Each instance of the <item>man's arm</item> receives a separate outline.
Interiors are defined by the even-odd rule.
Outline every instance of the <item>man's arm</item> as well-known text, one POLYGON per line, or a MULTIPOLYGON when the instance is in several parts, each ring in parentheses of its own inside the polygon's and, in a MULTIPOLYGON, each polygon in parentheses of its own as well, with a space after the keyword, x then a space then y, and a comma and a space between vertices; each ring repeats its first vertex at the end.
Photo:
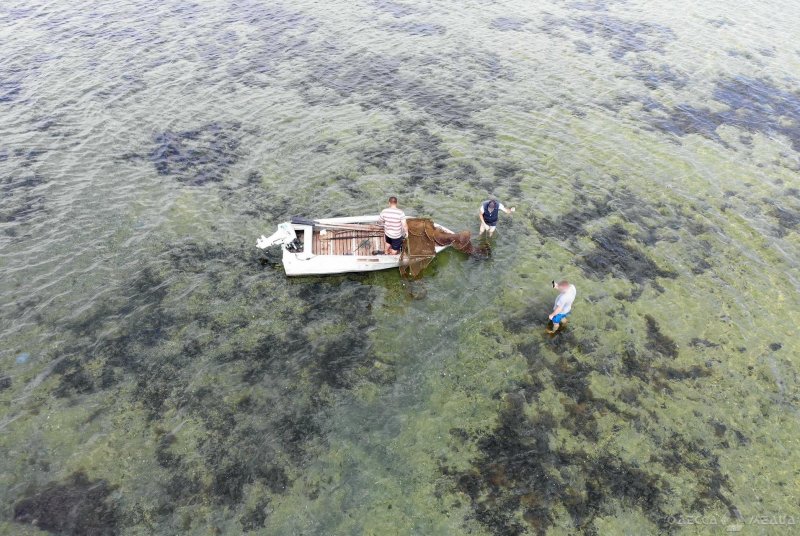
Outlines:
POLYGON ((505 214, 510 214, 514 212, 515 212, 515 207, 511 207, 510 209, 506 209, 505 207, 502 207, 503 212, 507 213, 505 214))
POLYGON ((549 316, 549 320, 550 318, 552 320, 554 316, 555 316, 561 312, 563 308, 561 305, 558 305, 549 316))
POLYGON ((405 236, 408 236, 409 231, 408 230, 407 219, 404 217, 402 220, 402 224, 404 231, 405 236))
POLYGON ((482 224, 486 226, 485 221, 483 216, 484 214, 483 206, 482 205, 479 211, 479 218, 482 224))

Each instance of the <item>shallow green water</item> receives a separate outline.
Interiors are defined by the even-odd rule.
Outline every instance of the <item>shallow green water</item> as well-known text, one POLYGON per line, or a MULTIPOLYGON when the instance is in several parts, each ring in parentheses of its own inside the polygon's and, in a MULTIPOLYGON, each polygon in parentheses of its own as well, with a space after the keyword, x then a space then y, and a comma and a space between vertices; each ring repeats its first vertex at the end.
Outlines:
POLYGON ((391 2, 111 2, 3 3, 0 79, 0 533, 137 534, 717 534, 740 527, 743 534, 793 533, 800 516, 798 361, 800 218, 800 114, 798 8, 794 3, 666 2, 391 2), (333 216, 376 212, 393 193, 410 214, 431 216, 451 228, 477 228, 476 207, 490 194, 518 208, 512 219, 503 217, 488 260, 445 251, 418 281, 402 281, 396 272, 288 280, 253 247, 256 237, 292 215, 333 216), (579 293, 568 332, 554 340, 542 333, 554 297, 549 280, 564 277, 576 283, 579 293))

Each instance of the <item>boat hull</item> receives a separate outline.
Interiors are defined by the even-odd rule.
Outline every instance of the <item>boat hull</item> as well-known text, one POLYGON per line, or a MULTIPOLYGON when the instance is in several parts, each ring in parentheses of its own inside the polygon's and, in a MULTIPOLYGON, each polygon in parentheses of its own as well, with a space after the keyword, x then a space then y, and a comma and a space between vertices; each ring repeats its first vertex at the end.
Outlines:
POLYGON ((322 275, 329 275, 347 273, 377 271, 399 267, 400 259, 399 255, 374 255, 366 256, 344 255, 312 255, 306 258, 304 253, 293 253, 284 249, 282 261, 287 276, 322 275))
MULTIPOLYGON (((282 261, 286 275, 294 277, 301 276, 329 275, 349 273, 369 272, 396 268, 400 267, 400 255, 367 255, 349 254, 345 255, 325 254, 314 254, 312 245, 314 228, 310 225, 298 224, 290 224, 293 230, 303 236, 303 251, 290 251, 287 247, 283 246, 282 261)), ((378 214, 358 217, 319 219, 316 223, 329 225, 350 224, 375 224, 378 220, 378 214)), ((435 246, 436 254, 450 246, 435 246)), ((437 228, 447 232, 452 232, 443 226, 435 224, 437 228)))

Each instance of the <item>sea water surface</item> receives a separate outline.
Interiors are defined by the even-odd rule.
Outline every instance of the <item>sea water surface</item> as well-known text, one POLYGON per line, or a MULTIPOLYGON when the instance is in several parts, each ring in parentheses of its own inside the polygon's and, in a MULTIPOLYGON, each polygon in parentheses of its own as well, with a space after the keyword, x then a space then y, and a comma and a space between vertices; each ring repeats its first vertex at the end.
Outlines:
POLYGON ((800 407, 797 327, 800 323, 800 4, 792 2, 593 0, 510 1, 6 0, 0 5, 0 534, 522 535, 527 534, 792 534, 800 519, 800 407), (254 247, 256 238, 292 216, 321 217, 375 213, 395 194, 408 213, 476 232, 478 204, 492 195, 517 211, 502 218, 488 259, 443 252, 418 281, 403 281, 396 272, 289 280, 254 247), (576 283, 578 295, 568 332, 551 340, 542 332, 555 295, 548 283, 562 277, 576 283))

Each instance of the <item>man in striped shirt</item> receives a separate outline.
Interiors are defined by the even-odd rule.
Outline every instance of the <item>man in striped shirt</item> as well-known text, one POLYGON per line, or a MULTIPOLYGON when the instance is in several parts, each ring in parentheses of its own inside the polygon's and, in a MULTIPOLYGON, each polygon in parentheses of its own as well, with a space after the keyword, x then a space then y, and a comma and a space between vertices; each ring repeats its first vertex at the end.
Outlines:
POLYGON ((408 230, 405 213, 397 207, 398 199, 393 196, 389 198, 389 207, 383 210, 379 216, 378 223, 384 227, 385 239, 385 246, 384 253, 387 255, 394 255, 399 254, 402 247, 403 239, 407 234, 408 230))

